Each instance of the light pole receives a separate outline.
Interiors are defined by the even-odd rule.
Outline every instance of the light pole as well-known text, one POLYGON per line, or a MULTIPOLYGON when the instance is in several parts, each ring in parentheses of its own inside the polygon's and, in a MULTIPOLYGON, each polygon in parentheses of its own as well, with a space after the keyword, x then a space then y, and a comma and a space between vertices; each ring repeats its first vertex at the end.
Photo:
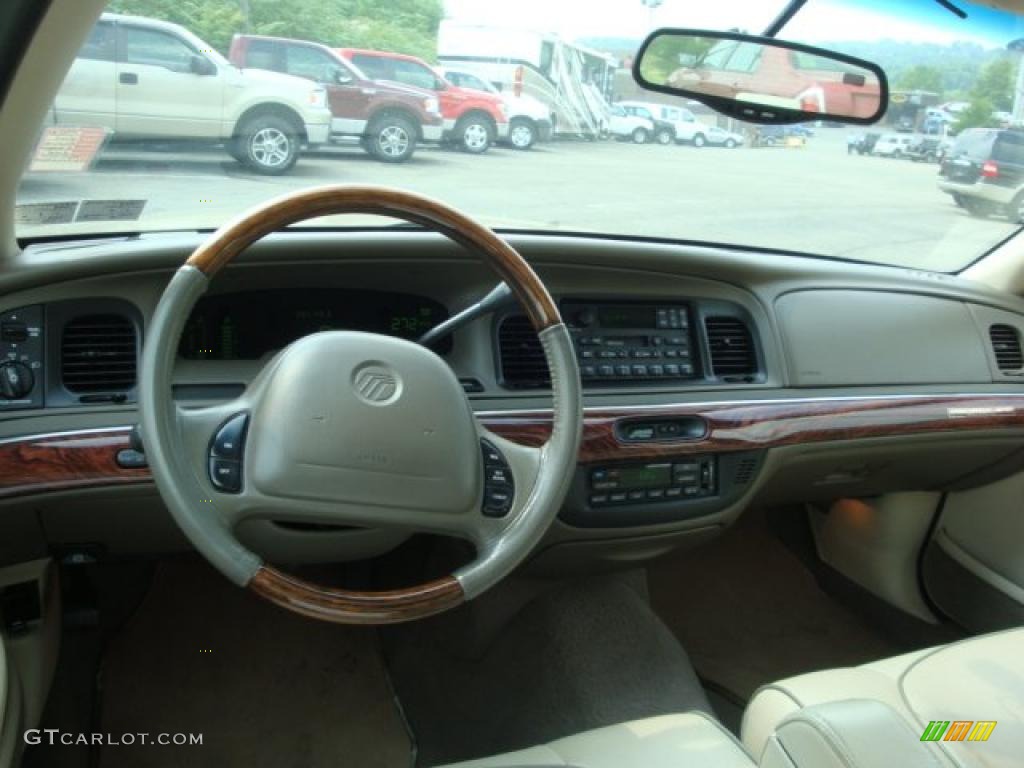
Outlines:
POLYGON ((1024 38, 1020 38, 1007 43, 1006 49, 1017 54, 1017 74, 1013 97, 1012 116, 1012 124, 1019 127, 1024 121, 1024 38))
POLYGON ((650 30, 653 30, 655 26, 654 22, 655 10, 663 4, 664 0, 641 0, 642 4, 648 8, 649 16, 649 26, 650 30))

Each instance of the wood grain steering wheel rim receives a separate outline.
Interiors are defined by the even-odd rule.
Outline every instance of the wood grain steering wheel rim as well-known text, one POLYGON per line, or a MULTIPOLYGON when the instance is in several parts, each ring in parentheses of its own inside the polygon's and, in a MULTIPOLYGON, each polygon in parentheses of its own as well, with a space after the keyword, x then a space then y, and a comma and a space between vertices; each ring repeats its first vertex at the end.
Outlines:
MULTIPOLYGON (((308 617, 344 624, 382 624, 414 620, 450 609, 490 587, 522 561, 547 529, 567 491, 578 451, 582 422, 579 376, 569 336, 548 290, 521 256, 490 229, 436 201, 407 192, 374 186, 328 186, 299 191, 259 205, 223 226, 195 251, 170 282, 153 316, 143 357, 140 394, 144 442, 158 489, 183 531, 203 555, 230 578, 276 604, 308 617), (475 521, 462 523, 478 547, 478 560, 452 575, 412 587, 390 591, 366 592, 323 586, 292 576, 262 562, 234 538, 230 514, 219 515, 196 501, 221 503, 221 499, 195 498, 212 493, 186 448, 201 444, 193 432, 206 430, 232 408, 257 415, 260 387, 253 381, 254 399, 211 409, 209 413, 178 408, 171 397, 170 380, 177 343, 189 312, 213 275, 262 237, 302 220, 341 213, 364 213, 408 220, 439 232, 483 256, 513 291, 540 337, 552 376, 554 426, 549 442, 540 449, 506 445, 506 451, 534 451, 529 464, 521 457, 517 466, 530 466, 534 481, 513 508, 516 514, 500 526, 475 521)), ((270 362, 257 379, 273 380, 270 362)), ((287 359, 287 353, 299 340, 277 357, 287 359)), ((323 335, 345 336, 345 332, 334 332, 323 335)))

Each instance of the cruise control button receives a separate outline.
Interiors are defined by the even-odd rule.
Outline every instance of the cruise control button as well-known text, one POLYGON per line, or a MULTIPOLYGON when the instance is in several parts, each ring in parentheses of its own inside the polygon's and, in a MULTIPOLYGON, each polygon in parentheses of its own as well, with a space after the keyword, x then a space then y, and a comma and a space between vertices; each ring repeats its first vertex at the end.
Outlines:
POLYGON ((215 487, 222 491, 235 493, 241 490, 241 465, 238 461, 220 458, 211 458, 209 464, 209 472, 211 481, 215 487))
POLYGON ((486 484, 484 492, 483 515, 491 517, 501 517, 508 513, 511 509, 513 496, 511 486, 504 484, 486 484))
POLYGON ((491 483, 506 484, 511 483, 511 476, 507 467, 495 466, 485 468, 485 482, 489 484, 491 483))
POLYGON ((234 459, 240 458, 248 418, 247 414, 242 413, 233 417, 220 427, 214 438, 211 448, 211 454, 218 457, 234 459))
POLYGON ((485 466, 504 466, 505 462, 501 454, 495 447, 485 440, 481 440, 481 446, 483 453, 483 457, 485 466))

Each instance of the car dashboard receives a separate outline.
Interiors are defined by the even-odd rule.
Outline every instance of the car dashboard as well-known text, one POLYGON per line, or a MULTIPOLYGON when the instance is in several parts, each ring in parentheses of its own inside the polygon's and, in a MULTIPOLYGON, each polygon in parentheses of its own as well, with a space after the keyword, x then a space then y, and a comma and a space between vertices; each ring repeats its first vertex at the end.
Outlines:
MULTIPOLYGON (((573 339, 585 396, 583 439, 569 497, 531 563, 538 568, 570 568, 642 559, 716 536, 750 505, 834 500, 908 490, 948 490, 990 482, 1024 467, 1024 379, 1020 377, 1024 303, 956 277, 790 255, 598 237, 509 235, 555 297, 573 339)), ((3 560, 23 560, 51 549, 92 547, 113 552, 159 552, 186 547, 158 498, 131 428, 138 422, 135 385, 148 323, 168 279, 203 238, 195 234, 162 234, 31 246, 4 280, 0 320, 0 500, 14 535, 0 545, 3 560)), ((306 334, 340 329, 393 335, 412 340, 482 297, 498 280, 478 258, 437 235, 415 231, 297 231, 270 236, 218 275, 194 309, 180 340, 172 391, 182 406, 197 407, 240 395, 271 356, 306 334)), ((550 392, 543 352, 523 312, 514 307, 474 321, 432 346, 457 375, 481 423, 498 435, 523 444, 542 445, 551 429, 550 392)), ((272 559, 300 562, 362 557, 386 551, 402 540, 401 532, 284 526, 264 519, 239 532, 243 540, 272 559)))

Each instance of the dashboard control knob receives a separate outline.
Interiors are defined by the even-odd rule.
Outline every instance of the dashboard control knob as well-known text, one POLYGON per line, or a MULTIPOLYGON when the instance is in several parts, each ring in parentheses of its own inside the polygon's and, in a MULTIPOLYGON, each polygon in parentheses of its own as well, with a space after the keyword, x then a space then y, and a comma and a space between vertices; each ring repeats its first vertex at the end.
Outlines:
POLYGON ((0 364, 0 396, 9 400, 17 400, 28 396, 34 386, 35 380, 33 372, 26 364, 15 361, 10 361, 0 364))

